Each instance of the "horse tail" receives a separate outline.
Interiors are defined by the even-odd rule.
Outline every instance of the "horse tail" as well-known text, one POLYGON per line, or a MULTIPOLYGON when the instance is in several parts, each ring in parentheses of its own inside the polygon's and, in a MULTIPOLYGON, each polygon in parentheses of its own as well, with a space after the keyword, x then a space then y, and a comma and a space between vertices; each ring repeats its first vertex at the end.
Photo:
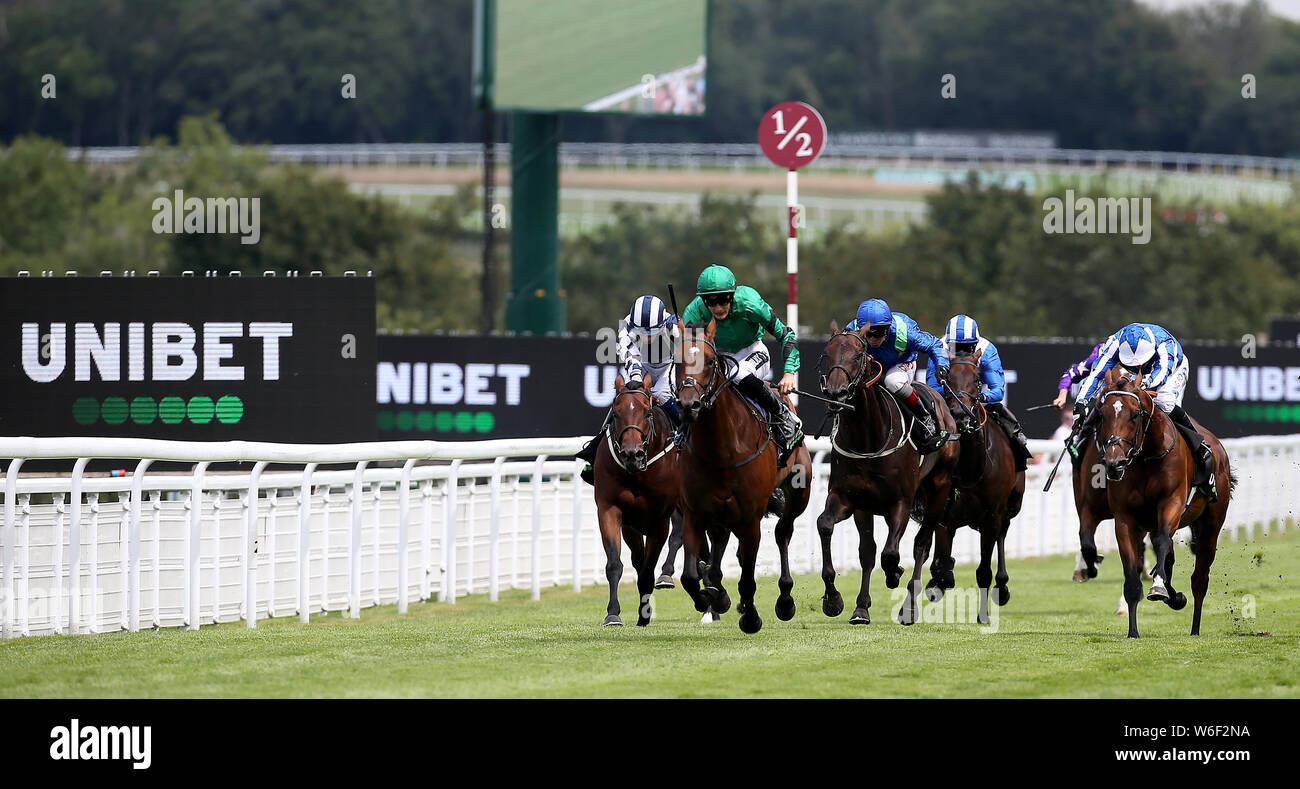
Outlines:
POLYGON ((1230 471, 1229 480, 1229 493, 1235 491, 1239 481, 1235 471, 1230 471))

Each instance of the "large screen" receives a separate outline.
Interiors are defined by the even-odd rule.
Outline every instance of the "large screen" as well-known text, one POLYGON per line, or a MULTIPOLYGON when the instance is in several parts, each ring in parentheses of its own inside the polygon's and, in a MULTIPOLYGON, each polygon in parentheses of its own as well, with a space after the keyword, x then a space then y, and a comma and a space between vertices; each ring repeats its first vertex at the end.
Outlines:
POLYGON ((481 107, 500 109, 528 109, 551 112, 611 112, 658 115, 701 115, 705 111, 708 0, 480 0, 475 85, 481 107))
POLYGON ((109 278, 20 277, 0 279, 0 382, 5 396, 0 403, 0 435, 137 437, 211 441, 235 439, 311 443, 369 441, 375 438, 375 286, 372 278, 113 277, 109 278))

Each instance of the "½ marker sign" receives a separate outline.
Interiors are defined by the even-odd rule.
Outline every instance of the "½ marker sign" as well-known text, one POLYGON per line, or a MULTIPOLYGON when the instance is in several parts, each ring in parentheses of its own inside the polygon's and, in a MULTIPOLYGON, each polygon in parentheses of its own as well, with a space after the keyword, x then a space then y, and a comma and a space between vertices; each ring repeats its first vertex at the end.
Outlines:
POLYGON ((758 129, 758 142, 766 157, 779 167, 795 170, 810 163, 818 157, 824 148, 827 134, 826 125, 820 114, 811 106, 802 102, 784 102, 773 107, 764 114, 758 129))

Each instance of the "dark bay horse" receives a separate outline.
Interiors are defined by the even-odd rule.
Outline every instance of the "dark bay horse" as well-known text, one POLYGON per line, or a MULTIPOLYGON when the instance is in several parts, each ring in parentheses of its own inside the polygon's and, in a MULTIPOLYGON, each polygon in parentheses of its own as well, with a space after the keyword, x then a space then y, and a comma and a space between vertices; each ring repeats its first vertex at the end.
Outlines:
MULTIPOLYGON (((712 566, 707 568, 710 580, 721 563, 721 549, 709 554, 708 539, 718 533, 736 535, 742 575, 738 583, 740 630, 750 634, 758 632, 763 623, 754 605, 754 569, 761 539, 760 522, 779 483, 785 501, 775 531, 781 564, 776 616, 786 622, 796 613, 787 551, 796 518, 807 508, 812 476, 812 460, 805 446, 796 448, 783 468, 778 468, 779 453, 765 416, 732 386, 733 361, 719 353, 715 343, 716 322, 711 320, 703 332, 692 326, 684 333, 677 364, 677 399, 686 430, 679 458, 683 512, 683 543, 690 556, 712 556, 712 566)), ((683 572, 683 585, 696 601, 696 610, 705 611, 717 601, 718 589, 710 582, 701 590, 697 579, 683 572)))
POLYGON ((610 594, 604 625, 621 626, 618 586, 622 576, 621 541, 626 541, 636 570, 639 596, 638 626, 647 626, 653 614, 653 593, 656 580, 655 571, 660 553, 669 536, 670 516, 679 506, 680 490, 677 453, 672 443, 673 428, 668 415, 653 403, 650 375, 646 375, 644 381, 626 385, 621 376, 616 379, 609 429, 598 449, 594 465, 594 488, 602 542, 607 558, 606 573, 610 594))
POLYGON ((1235 480, 1232 475, 1228 457, 1219 440, 1197 422, 1196 426, 1213 452, 1219 500, 1213 504, 1192 488, 1195 459, 1170 418, 1155 404, 1153 393, 1142 388, 1142 378, 1116 369, 1107 372, 1105 388, 1097 401, 1096 447, 1106 471, 1106 496, 1115 520, 1116 537, 1125 570, 1124 594, 1128 604, 1129 638, 1138 638, 1137 609, 1141 594, 1143 535, 1149 533, 1156 556, 1147 600, 1165 602, 1171 609, 1180 610, 1186 605, 1185 595, 1173 589, 1172 574, 1174 564, 1173 533, 1182 526, 1191 527, 1189 547, 1197 559, 1191 577, 1194 605, 1191 635, 1199 635, 1203 601, 1235 480))
POLYGON ((1001 427, 991 424, 983 404, 979 366, 982 350, 971 354, 958 354, 950 360, 950 369, 946 374, 939 367, 939 377, 945 388, 945 397, 960 436, 958 464, 954 473, 952 495, 942 523, 936 532, 935 558, 932 563, 931 599, 941 599, 943 590, 954 587, 952 545, 955 531, 965 524, 980 533, 981 561, 976 571, 976 580, 980 590, 979 623, 989 623, 990 586, 992 581, 991 556, 995 546, 998 554, 997 593, 993 599, 999 605, 1005 605, 1010 598, 1005 560, 1005 540, 1011 521, 1020 511, 1025 489, 1025 472, 1016 470, 1010 439, 1001 427))
MULTIPOLYGON (((903 574, 899 546, 915 501, 921 509, 921 526, 914 543, 915 564, 907 598, 899 614, 899 622, 912 625, 918 618, 917 600, 920 574, 930 552, 933 534, 947 504, 958 453, 957 443, 950 441, 937 451, 922 457, 910 439, 911 421, 894 396, 877 384, 884 370, 870 354, 862 330, 837 332, 828 343, 819 366, 822 392, 836 402, 827 406, 834 416, 829 491, 824 509, 817 522, 822 549, 824 582, 823 613, 834 618, 843 611, 843 600, 835 585, 836 572, 831 559, 831 539, 835 525, 852 514, 859 534, 859 558, 863 569, 860 589, 850 624, 870 624, 869 578, 875 564, 873 515, 883 515, 890 532, 880 557, 887 587, 896 589, 903 574)), ((956 427, 946 405, 932 389, 918 382, 913 384, 920 396, 933 398, 941 427, 953 433, 956 427)))

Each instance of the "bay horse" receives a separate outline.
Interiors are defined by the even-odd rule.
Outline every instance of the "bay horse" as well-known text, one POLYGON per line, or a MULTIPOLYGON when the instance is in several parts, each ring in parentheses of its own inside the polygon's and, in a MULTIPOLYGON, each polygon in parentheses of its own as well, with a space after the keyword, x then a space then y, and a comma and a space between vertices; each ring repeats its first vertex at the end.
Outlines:
MULTIPOLYGON (((831 539, 835 525, 852 514, 859 534, 859 558, 863 568, 860 589, 850 624, 870 624, 869 578, 875 564, 873 517, 882 514, 890 529, 880 557, 887 587, 896 589, 902 576, 899 545, 915 503, 919 505, 921 526, 914 542, 914 569, 906 600, 897 618, 907 626, 918 620, 917 600, 920 574, 930 552, 934 532, 948 501, 959 448, 952 439, 937 451, 922 456, 910 439, 912 420, 893 395, 877 384, 884 372, 882 366, 869 352, 864 329, 839 331, 832 336, 818 365, 821 391, 834 402, 827 405, 833 417, 829 491, 824 509, 817 521, 823 557, 822 578, 826 587, 821 606, 825 615, 835 617, 843 611, 844 602, 835 585, 836 572, 831 557, 831 539)), ((956 425, 941 397, 923 383, 913 382, 919 396, 932 398, 940 427, 954 433, 956 425)))
POLYGON ((760 524, 775 489, 783 491, 784 501, 775 530, 781 565, 776 613, 783 622, 795 616, 788 551, 795 520, 807 507, 812 476, 811 456, 804 445, 794 449, 784 467, 778 468, 779 452, 766 417, 734 388, 734 361, 719 352, 715 344, 716 322, 712 319, 702 333, 697 325, 684 331, 676 368, 677 397, 684 427, 679 459, 683 513, 683 545, 690 556, 712 556, 711 566, 700 560, 699 575, 710 579, 701 591, 698 578, 683 572, 683 586, 696 601, 696 610, 705 611, 718 600, 719 589, 711 582, 721 563, 722 551, 718 549, 718 537, 735 534, 741 574, 737 587, 740 599, 737 605, 740 629, 749 635, 760 631, 763 622, 754 604, 755 587, 754 570, 761 539, 760 524), (707 542, 713 536, 716 549, 710 554, 707 542))
POLYGON ((606 575, 609 586, 609 601, 603 626, 623 626, 617 588, 622 576, 621 541, 626 541, 637 576, 639 599, 637 626, 647 626, 653 614, 653 593, 656 581, 655 570, 661 550, 669 537, 670 517, 679 506, 680 490, 677 453, 672 443, 673 427, 667 413, 653 403, 652 378, 648 373, 643 380, 626 384, 622 376, 617 377, 606 439, 599 445, 593 468, 594 488, 602 543, 607 558, 606 575))
POLYGON ((945 399, 954 418, 959 439, 959 459, 953 475, 952 495, 942 522, 936 532, 935 558, 932 563, 931 600, 942 599, 943 590, 954 587, 952 545, 956 530, 966 524, 980 533, 981 561, 975 573, 980 593, 978 620, 982 625, 989 622, 990 585, 993 580, 991 557, 995 546, 998 556, 996 595, 992 598, 1000 607, 1010 600, 1005 558, 1005 540, 1011 521, 1020 512, 1025 489, 1025 471, 1016 471, 1014 455, 1007 432, 995 424, 991 425, 981 397, 982 391, 979 373, 981 350, 971 354, 958 354, 951 358, 948 371, 938 367, 938 376, 945 389, 945 399))
POLYGON ((1106 472, 1105 496, 1115 519, 1116 536, 1125 572, 1124 593, 1128 606, 1129 638, 1138 638, 1137 609, 1140 598, 1144 533, 1150 535, 1155 554, 1148 600, 1165 602, 1171 609, 1180 610, 1186 605, 1185 595, 1174 590, 1172 580, 1174 557, 1172 536, 1183 525, 1191 529, 1189 548, 1197 559, 1191 577, 1194 605, 1191 635, 1199 635, 1203 601, 1220 534, 1235 482, 1227 454, 1218 438, 1198 423, 1193 423, 1213 452, 1219 500, 1213 504, 1191 487, 1196 463, 1190 450, 1170 418, 1154 402, 1154 394, 1142 387, 1142 378, 1116 368, 1106 373, 1104 390, 1096 401, 1098 417, 1094 442, 1106 472))

